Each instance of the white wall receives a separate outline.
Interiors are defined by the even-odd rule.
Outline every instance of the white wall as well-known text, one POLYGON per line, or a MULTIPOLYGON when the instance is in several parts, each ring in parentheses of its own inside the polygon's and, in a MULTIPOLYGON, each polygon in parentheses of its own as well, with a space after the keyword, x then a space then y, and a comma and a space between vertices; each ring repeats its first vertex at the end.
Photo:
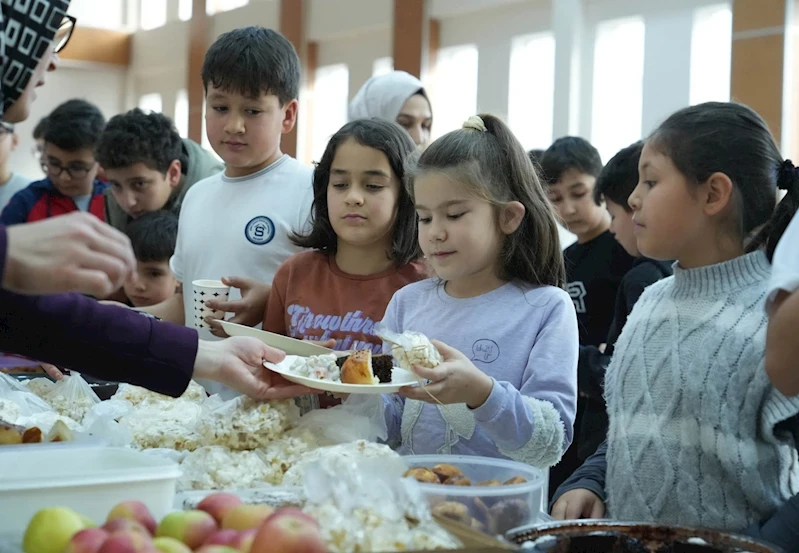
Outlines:
POLYGON ((37 98, 32 106, 31 114, 28 120, 15 126, 21 142, 12 156, 11 161, 12 170, 32 178, 42 178, 43 174, 38 162, 32 155, 34 144, 32 136, 33 129, 42 116, 46 115, 64 101, 75 98, 85 99, 97 105, 107 119, 124 109, 123 100, 125 95, 126 75, 124 70, 114 67, 82 67, 78 65, 62 65, 57 71, 46 75, 47 84, 37 90, 37 98))

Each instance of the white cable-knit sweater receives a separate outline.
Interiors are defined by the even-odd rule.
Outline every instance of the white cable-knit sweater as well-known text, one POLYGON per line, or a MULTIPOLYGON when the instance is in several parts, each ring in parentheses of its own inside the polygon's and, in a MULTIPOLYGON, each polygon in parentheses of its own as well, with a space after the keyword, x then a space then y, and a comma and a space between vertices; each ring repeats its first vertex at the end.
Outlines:
POLYGON ((619 339, 606 379, 606 395, 610 421, 607 482, 608 508, 615 519, 681 524, 732 530, 741 529, 772 514, 780 504, 799 491, 799 465, 794 437, 774 429, 777 424, 799 413, 799 398, 788 399, 772 388, 763 369, 767 320, 764 309, 770 266, 763 252, 754 253, 720 264, 685 271, 675 266, 675 275, 649 287, 636 304, 619 339))

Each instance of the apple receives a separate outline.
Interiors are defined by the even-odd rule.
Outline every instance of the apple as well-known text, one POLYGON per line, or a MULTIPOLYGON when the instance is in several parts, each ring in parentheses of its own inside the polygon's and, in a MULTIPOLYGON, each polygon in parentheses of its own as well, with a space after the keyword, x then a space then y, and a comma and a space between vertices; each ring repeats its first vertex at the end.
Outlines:
POLYGON ((86 528, 86 521, 82 516, 68 508, 58 507, 54 508, 48 508, 38 511, 32 518, 25 532, 23 540, 23 552, 28 553, 61 553, 75 534, 86 528))
POLYGON ((228 546, 216 545, 204 545, 195 551, 195 553, 239 553, 238 550, 232 548, 228 546))
POLYGON ((96 553, 141 553, 152 550, 153 546, 151 538, 148 533, 138 530, 122 530, 111 533, 96 553))
POLYGON ((142 534, 147 537, 152 537, 152 534, 139 522, 135 520, 127 518, 115 518, 107 521, 101 528, 110 534, 118 532, 137 532, 142 534))
POLYGON ((249 505, 243 504, 230 508, 225 515, 222 522, 222 528, 242 531, 259 527, 267 518, 273 514, 274 509, 267 505, 249 505))
POLYGON ((229 545, 238 538, 240 532, 230 529, 223 529, 211 534, 203 543, 204 546, 211 545, 229 545))
POLYGON ((299 509, 293 508, 285 508, 277 511, 265 521, 258 531, 253 540, 250 553, 326 553, 328 549, 321 535, 318 523, 312 518, 299 509))
POLYGON ((191 553, 191 549, 181 542, 173 538, 167 537, 158 537, 153 539, 153 545, 158 552, 163 553, 191 553))
POLYGON ((224 517, 228 510, 242 504, 241 499, 236 495, 228 493, 215 493, 206 497, 198 504, 197 509, 208 513, 213 516, 217 523, 221 525, 224 517))
POLYGON ((76 533, 64 549, 64 553, 96 553, 110 535, 104 530, 96 528, 87 528, 76 533))
POLYGON ((183 543, 193 550, 201 546, 210 535, 217 531, 218 527, 215 521, 211 515, 203 511, 195 510, 172 512, 162 520, 157 529, 156 534, 157 537, 171 537, 183 543))
POLYGON ((154 534, 157 527, 157 523, 146 505, 139 501, 126 501, 114 507, 108 514, 107 521, 118 519, 130 519, 138 522, 147 529, 150 535, 154 534))
POLYGON ((236 549, 241 553, 250 553, 254 538, 258 531, 258 529, 250 529, 238 533, 235 540, 228 545, 236 549))

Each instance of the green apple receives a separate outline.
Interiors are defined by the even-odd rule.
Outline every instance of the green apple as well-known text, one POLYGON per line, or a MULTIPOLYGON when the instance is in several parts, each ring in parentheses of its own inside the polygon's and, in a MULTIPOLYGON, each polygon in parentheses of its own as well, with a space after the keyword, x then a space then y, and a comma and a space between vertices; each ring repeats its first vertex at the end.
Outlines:
POLYGON ((42 509, 33 516, 26 530, 23 541, 23 552, 28 553, 61 553, 75 534, 87 527, 88 520, 70 509, 62 507, 42 509))

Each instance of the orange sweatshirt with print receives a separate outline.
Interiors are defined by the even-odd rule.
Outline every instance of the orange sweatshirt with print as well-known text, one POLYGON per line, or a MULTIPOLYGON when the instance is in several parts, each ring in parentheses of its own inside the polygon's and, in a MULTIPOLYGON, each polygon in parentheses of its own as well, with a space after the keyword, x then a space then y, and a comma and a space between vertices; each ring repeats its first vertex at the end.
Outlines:
POLYGON ((382 352, 382 342, 374 333, 374 325, 382 320, 387 306, 396 291, 408 284, 429 278, 432 272, 426 262, 420 259, 403 266, 372 275, 351 275, 340 270, 333 256, 316 251, 309 251, 294 255, 284 262, 275 275, 263 322, 263 330, 299 339, 320 340, 336 339, 335 349, 340 351, 369 349, 378 354, 382 352))

